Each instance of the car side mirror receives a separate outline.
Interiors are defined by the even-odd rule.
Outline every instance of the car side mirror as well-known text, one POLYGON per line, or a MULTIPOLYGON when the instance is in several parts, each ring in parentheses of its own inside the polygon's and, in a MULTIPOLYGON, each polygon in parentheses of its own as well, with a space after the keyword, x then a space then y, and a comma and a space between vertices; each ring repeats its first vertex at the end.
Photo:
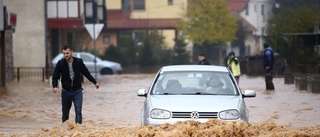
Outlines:
POLYGON ((143 97, 141 96, 146 97, 147 95, 147 90, 145 89, 139 89, 137 93, 137 96, 143 97))
POLYGON ((243 97, 256 97, 256 92, 252 90, 245 90, 243 94, 243 97))

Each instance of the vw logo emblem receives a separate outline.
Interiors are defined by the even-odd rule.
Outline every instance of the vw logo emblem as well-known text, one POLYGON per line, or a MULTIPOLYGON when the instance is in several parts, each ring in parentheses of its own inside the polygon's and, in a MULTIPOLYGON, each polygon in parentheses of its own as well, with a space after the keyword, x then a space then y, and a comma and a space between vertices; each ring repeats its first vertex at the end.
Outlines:
POLYGON ((199 118, 199 113, 196 111, 192 111, 194 112, 191 112, 190 116, 192 119, 196 119, 199 118))

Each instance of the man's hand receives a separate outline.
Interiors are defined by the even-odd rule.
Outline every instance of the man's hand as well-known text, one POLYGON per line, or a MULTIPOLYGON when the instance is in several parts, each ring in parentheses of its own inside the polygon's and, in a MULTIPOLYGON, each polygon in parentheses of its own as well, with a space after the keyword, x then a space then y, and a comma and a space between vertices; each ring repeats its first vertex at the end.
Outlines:
POLYGON ((99 83, 96 83, 95 85, 96 89, 99 89, 99 83))
POLYGON ((267 65, 266 70, 269 70, 271 68, 268 66, 267 65))
POLYGON ((55 93, 58 92, 59 89, 56 87, 54 88, 53 89, 54 94, 55 93))

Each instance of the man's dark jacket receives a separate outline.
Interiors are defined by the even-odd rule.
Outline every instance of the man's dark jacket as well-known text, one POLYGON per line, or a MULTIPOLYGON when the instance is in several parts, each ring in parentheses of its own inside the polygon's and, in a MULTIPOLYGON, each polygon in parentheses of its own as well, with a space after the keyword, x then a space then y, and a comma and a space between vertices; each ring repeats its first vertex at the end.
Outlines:
POLYGON ((206 59, 204 59, 200 61, 199 60, 198 65, 210 65, 209 61, 206 59))
POLYGON ((56 65, 54 70, 52 80, 52 84, 53 88, 58 87, 58 80, 61 78, 62 87, 63 89, 71 91, 78 90, 82 89, 82 78, 81 74, 85 76, 89 81, 95 84, 97 83, 96 81, 90 73, 87 68, 84 64, 82 59, 74 57, 73 58, 73 62, 72 64, 74 73, 74 77, 73 84, 72 83, 71 85, 72 81, 70 77, 69 68, 67 60, 63 58, 64 59, 59 60, 56 65))
POLYGON ((264 70, 267 66, 271 68, 268 70, 266 70, 266 73, 272 73, 273 69, 274 59, 274 55, 273 51, 271 47, 267 47, 264 52, 264 66, 263 64, 264 70))

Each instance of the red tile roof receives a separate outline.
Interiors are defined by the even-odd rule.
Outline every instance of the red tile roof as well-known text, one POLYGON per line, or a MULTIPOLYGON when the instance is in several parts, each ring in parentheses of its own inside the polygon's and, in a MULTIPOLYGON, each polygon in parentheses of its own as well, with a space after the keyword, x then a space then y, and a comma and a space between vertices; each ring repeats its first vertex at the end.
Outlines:
POLYGON ((231 11, 234 11, 239 12, 243 10, 246 6, 248 2, 248 0, 226 0, 229 5, 230 5, 231 11))

